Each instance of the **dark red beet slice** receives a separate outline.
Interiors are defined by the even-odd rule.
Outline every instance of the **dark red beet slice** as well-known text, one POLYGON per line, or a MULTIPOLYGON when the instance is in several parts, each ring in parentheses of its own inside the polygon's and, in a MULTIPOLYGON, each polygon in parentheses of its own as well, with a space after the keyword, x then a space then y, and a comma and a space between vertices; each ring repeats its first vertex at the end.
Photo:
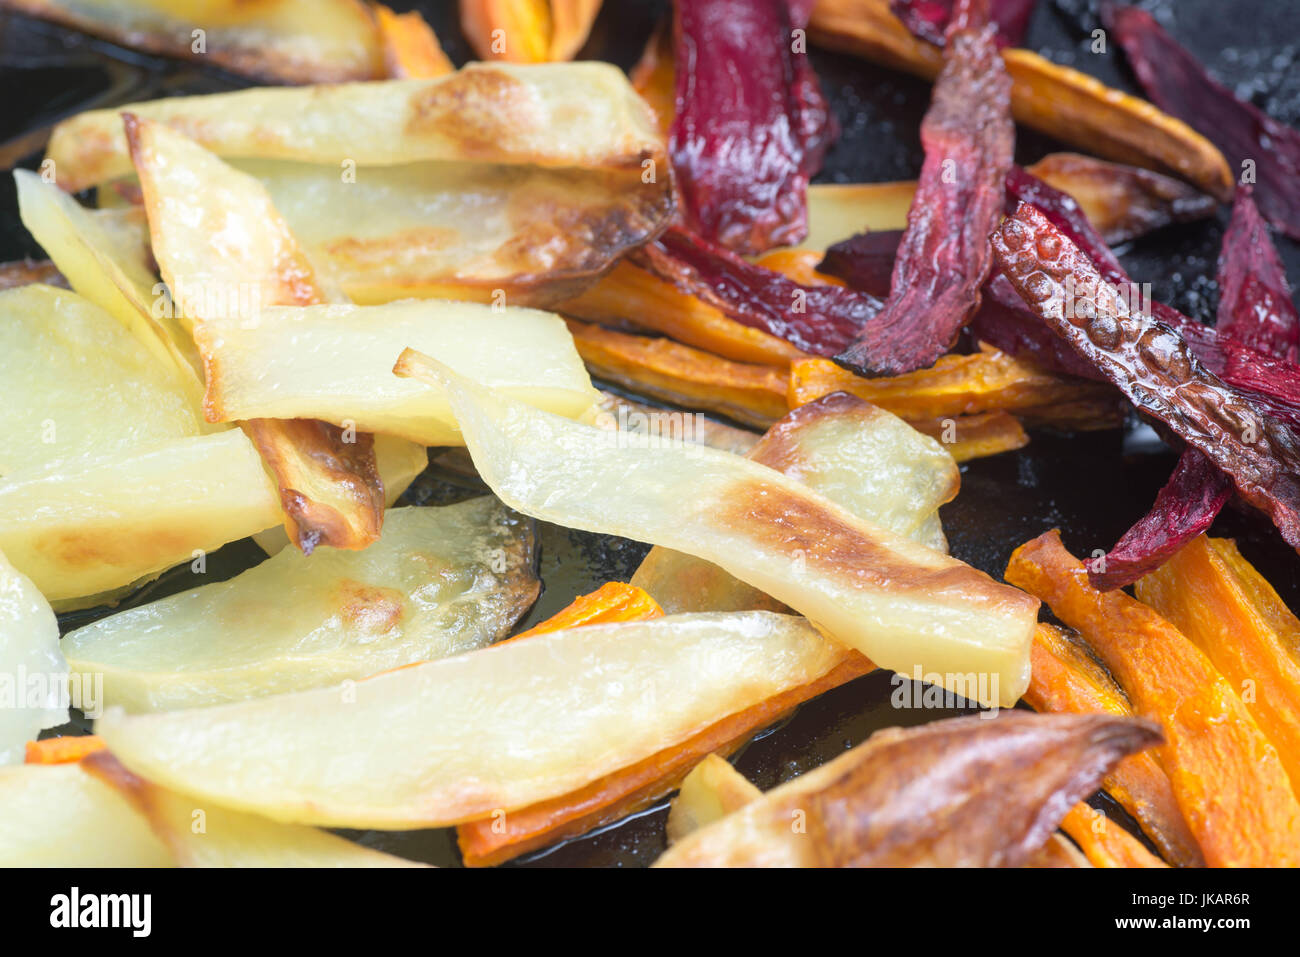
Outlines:
POLYGON ((816 271, 841 279, 854 289, 882 298, 888 297, 894 265, 903 233, 901 230, 862 233, 830 246, 816 271))
POLYGON ((1300 318, 1292 299, 1284 268, 1254 201, 1251 187, 1240 187, 1237 193, 1230 222, 1224 237, 1217 274, 1220 296, 1216 327, 1220 334, 1274 356, 1295 362, 1300 354, 1300 318))
POLYGON ((1104 9, 1104 22, 1124 51, 1138 81, 1149 98, 1164 111, 1186 122, 1216 145, 1236 170, 1253 175, 1259 209, 1269 222, 1293 238, 1300 238, 1300 131, 1276 121, 1250 103, 1241 100, 1210 76, 1202 64, 1174 39, 1145 11, 1131 7, 1104 9))
POLYGON ((678 227, 670 227, 660 238, 636 251, 631 258, 685 292, 691 294, 745 325, 759 329, 786 340, 813 355, 833 356, 851 342, 869 319, 879 313, 882 303, 873 296, 840 286, 804 286, 775 271, 753 264, 678 227))
POLYGON ((793 50, 792 30, 807 17, 806 2, 792 5, 785 0, 678 0, 675 8, 676 110, 671 130, 670 147, 683 220, 691 231, 742 254, 756 254, 779 245, 795 244, 806 236, 806 190, 810 178, 819 168, 834 133, 831 114, 805 53, 793 50))
POLYGON ((1139 311, 1129 311, 1089 258, 1038 209, 1023 203, 994 233, 992 244, 999 267, 1036 315, 1112 381, 1139 410, 1159 421, 1192 448, 1202 453, 1218 471, 1230 478, 1242 499, 1269 515, 1289 545, 1300 548, 1300 440, 1291 427, 1267 414, 1246 394, 1225 383, 1202 365, 1185 340, 1167 325, 1139 311))
MULTIPOLYGON (((916 37, 941 47, 945 41, 945 33, 953 16, 954 0, 891 0, 890 9, 916 37)), ((1026 33, 1029 19, 1038 0, 990 0, 990 16, 997 29, 996 41, 999 47, 1020 45, 1026 33)))
MULTIPOLYGON (((1012 163, 1014 131, 1010 110, 1010 82, 994 43, 991 27, 949 30, 944 67, 936 82, 921 130, 925 159, 893 271, 890 296, 879 316, 868 322, 856 340, 834 359, 844 367, 864 375, 894 375, 930 366, 952 346, 958 334, 980 304, 980 289, 992 265, 988 238, 1003 213, 1006 177, 1012 163)), ((964 9, 954 23, 967 21, 971 11, 964 9)))

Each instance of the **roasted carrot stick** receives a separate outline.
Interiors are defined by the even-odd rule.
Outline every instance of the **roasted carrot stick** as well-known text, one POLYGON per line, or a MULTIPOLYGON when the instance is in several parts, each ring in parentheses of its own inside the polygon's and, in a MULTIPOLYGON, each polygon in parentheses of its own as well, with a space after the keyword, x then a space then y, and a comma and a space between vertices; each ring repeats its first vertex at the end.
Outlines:
POLYGON ((857 376, 827 359, 813 358, 792 362, 787 400, 792 409, 831 392, 846 391, 910 421, 974 414, 997 410, 1015 412, 1032 409, 1040 417, 1048 415, 1052 406, 1090 400, 1105 400, 1111 393, 1107 386, 1057 375, 1000 352, 983 352, 967 355, 944 355, 932 367, 900 375, 870 379, 857 376))
POLYGON ((1029 438, 1017 418, 1001 410, 971 415, 962 415, 924 420, 908 421, 913 428, 940 441, 958 463, 1020 448, 1028 444, 1029 438))
POLYGON ((570 794, 492 818, 460 825, 456 831, 465 866, 490 866, 535 849, 588 832, 648 806, 675 789, 688 772, 708 754, 730 755, 754 734, 803 702, 875 669, 871 662, 856 652, 845 652, 845 661, 814 682, 789 691, 722 720, 684 742, 598 780, 570 794))
POLYGON ((558 307, 558 311, 578 318, 610 324, 626 324, 663 334, 677 341, 735 361, 786 367, 791 360, 806 355, 787 342, 758 329, 745 326, 691 295, 681 292, 672 284, 633 264, 621 262, 591 288, 558 307))
POLYGON ((1300 795, 1300 665, 1289 653, 1283 639, 1264 616, 1208 536, 1200 535, 1174 554, 1165 564, 1136 583, 1137 598, 1156 609, 1204 652, 1242 698, 1255 721, 1277 749, 1296 793, 1300 795))
POLYGON ((90 754, 103 750, 105 745, 102 739, 94 735, 69 735, 35 741, 30 741, 26 743, 25 764, 54 764, 75 763, 90 754))
POLYGON ((636 621, 661 617, 663 611, 651 596, 642 589, 630 584, 619 582, 607 582, 594 592, 580 596, 559 612, 530 629, 507 640, 517 640, 536 635, 586 625, 636 621))
MULTIPOLYGON (((1132 714, 1128 698, 1110 675, 1077 640, 1055 626, 1040 623, 1031 652, 1032 683, 1023 700, 1037 711, 1047 712, 1132 714)), ((1182 867, 1204 866, 1204 858, 1176 800, 1167 775, 1154 751, 1147 750, 1125 757, 1102 783, 1105 790, 1135 819, 1168 861, 1182 867)))
POLYGON ((1083 851, 1090 863, 1097 867, 1110 868, 1160 868, 1168 866, 1143 846, 1139 841, 1117 824, 1107 820, 1097 811, 1085 804, 1075 804, 1059 825, 1083 851))
POLYGON ((1228 682, 1198 648, 1157 612, 1120 591, 1102 593, 1090 586, 1084 566, 1065 549, 1056 530, 1022 545, 1012 556, 1005 578, 1046 602, 1061 620, 1080 630, 1128 694, 1136 714, 1159 721, 1166 737, 1160 755, 1179 805, 1210 866, 1300 866, 1300 808, 1278 754, 1228 682))
POLYGON ((771 366, 737 362, 664 338, 633 335, 570 319, 567 323, 578 352, 593 375, 652 398, 721 414, 744 424, 765 428, 787 413, 785 373, 771 366))

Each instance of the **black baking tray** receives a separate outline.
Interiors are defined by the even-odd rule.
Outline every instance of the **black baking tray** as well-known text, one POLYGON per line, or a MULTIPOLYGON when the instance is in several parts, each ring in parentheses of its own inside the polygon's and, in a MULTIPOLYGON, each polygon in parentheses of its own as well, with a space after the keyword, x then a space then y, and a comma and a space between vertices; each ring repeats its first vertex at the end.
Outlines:
MULTIPOLYGON (((1070 435, 1036 430, 1026 449, 963 465, 961 494, 941 512, 954 555, 997 577, 1016 545, 1053 527, 1060 528, 1068 547, 1078 555, 1109 546, 1145 510, 1174 465, 1175 455, 1134 418, 1124 430, 1070 435)), ((0 87, 12 92, 0 104, 0 160, 34 168, 49 123, 79 110, 162 96, 236 89, 248 82, 217 70, 145 56, 18 15, 0 14, 0 87)), ((1225 82, 1284 122, 1300 126, 1300 37, 1293 3, 1238 0, 1231 5, 1205 0, 1141 2, 1225 82)), ((827 182, 869 182, 914 178, 922 166, 918 126, 929 99, 929 84, 851 57, 813 49, 813 60, 843 130, 818 179, 827 182)), ((891 677, 879 671, 821 696, 757 738, 735 760, 742 773, 765 790, 834 757, 882 727, 940 719, 962 711, 896 709, 891 704, 891 677)), ((1171 227, 1120 248, 1120 258, 1137 281, 1152 283, 1153 295, 1204 321, 1212 320, 1218 294, 1212 275, 1228 211, 1225 206, 1213 220, 1171 227)), ((539 621, 607 580, 627 580, 649 548, 641 543, 538 523, 543 594, 523 624, 539 621)), ((1089 0, 1040 0, 1024 46, 1131 92, 1137 92, 1118 48, 1092 53, 1097 5, 1089 0)), ((648 864, 664 850, 665 801, 597 833, 522 858, 508 866, 631 866, 648 864)), ((667 0, 607 0, 581 58, 607 60, 627 69, 635 62, 653 26, 668 12, 667 0)), ((1211 534, 1233 537, 1294 610, 1300 601, 1299 559, 1258 516, 1228 509, 1211 534)), ((350 833, 365 843, 403 856, 445 866, 459 865, 453 830, 350 833)), ((445 504, 484 492, 479 483, 432 465, 404 496, 404 504, 445 504)), ((0 261, 42 254, 19 222, 11 179, 0 178, 0 261)), ((471 58, 451 0, 438 3, 391 3, 397 10, 420 8, 457 64, 471 58)), ((207 581, 223 580, 259 561, 263 554, 249 539, 228 545, 210 558, 207 581)), ((195 584, 190 572, 165 575, 123 603, 135 605, 195 584)), ((1064 146, 1020 128, 1016 153, 1023 164, 1064 146)), ((1300 245, 1279 237, 1278 246, 1292 282, 1300 281, 1300 245)), ((64 630, 107 613, 103 608, 62 616, 64 630)), ((1099 796, 1096 801, 1118 820, 1128 820, 1119 807, 1099 796)))

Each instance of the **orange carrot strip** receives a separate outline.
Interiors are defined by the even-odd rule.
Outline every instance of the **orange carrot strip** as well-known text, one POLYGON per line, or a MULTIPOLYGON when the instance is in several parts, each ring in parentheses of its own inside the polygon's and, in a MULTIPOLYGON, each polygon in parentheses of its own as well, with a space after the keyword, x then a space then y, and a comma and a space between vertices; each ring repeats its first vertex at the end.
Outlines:
POLYGON ((1289 653, 1282 637, 1276 632, 1210 539, 1200 534, 1172 556, 1164 565, 1135 583, 1137 597, 1157 610, 1203 651, 1243 699, 1253 718, 1277 749, 1295 792, 1300 795, 1300 665, 1289 653))
POLYGON ((453 73, 455 68, 444 52, 432 29, 417 10, 400 14, 381 4, 375 4, 373 8, 379 30, 387 75, 392 78, 430 78, 453 73))
POLYGON ((1278 754, 1227 681, 1199 649, 1156 611, 1120 591, 1102 593, 1091 587, 1084 566, 1065 549, 1056 530, 1022 545, 1012 556, 1005 578, 1046 602, 1060 619, 1081 631, 1128 694, 1136 714, 1160 722, 1167 742, 1159 749, 1177 801, 1210 866, 1300 866, 1300 808, 1278 754))
POLYGON ((631 335, 571 319, 566 321, 579 354, 592 374, 643 395, 682 406, 714 412, 748 425, 765 428, 789 412, 786 402, 786 375, 772 366, 736 362, 665 338, 631 335))
POLYGON ((832 392, 846 391, 910 421, 981 413, 998 410, 1010 412, 1033 409, 1039 417, 1051 406, 1088 400, 1106 400, 1114 391, 1101 384, 1060 376, 1000 352, 983 352, 967 355, 950 355, 940 358, 932 367, 896 376, 869 379, 857 376, 827 359, 811 358, 792 362, 787 400, 792 409, 832 392))
MULTIPOLYGON (((1032 680, 1023 700, 1039 712, 1133 714, 1128 699, 1111 676, 1078 641, 1052 625, 1039 624, 1031 652, 1032 680)), ((1179 807, 1167 775, 1154 752, 1147 750, 1125 757, 1103 782, 1103 788, 1134 818, 1169 862, 1180 867, 1204 866, 1204 858, 1179 807)))
POLYGON ((1096 867, 1111 868, 1160 868, 1168 866, 1119 825, 1107 820, 1088 805, 1080 803, 1075 805, 1066 815, 1060 826, 1080 847, 1089 861, 1096 867))
POLYGON ((639 587, 621 582, 607 582, 595 591, 579 597, 559 612, 530 629, 508 639, 512 641, 540 634, 586 625, 636 621, 661 617, 663 611, 651 596, 639 587))
POLYGON ((923 420, 908 421, 913 428, 940 441, 958 463, 1024 447, 1030 440, 1017 418, 1006 412, 998 411, 923 420))
POLYGON ((55 764, 76 763, 88 755, 105 749, 105 743, 96 735, 69 735, 34 741, 30 741, 26 743, 25 764, 55 764))
POLYGON ((460 825, 457 829, 464 865, 472 867, 490 866, 535 849, 574 837, 618 820, 649 805, 675 789, 688 772, 709 753, 731 754, 756 733, 801 703, 873 670, 875 666, 859 653, 845 651, 845 661, 815 681, 783 693, 723 719, 684 742, 595 781, 575 792, 497 817, 460 825))

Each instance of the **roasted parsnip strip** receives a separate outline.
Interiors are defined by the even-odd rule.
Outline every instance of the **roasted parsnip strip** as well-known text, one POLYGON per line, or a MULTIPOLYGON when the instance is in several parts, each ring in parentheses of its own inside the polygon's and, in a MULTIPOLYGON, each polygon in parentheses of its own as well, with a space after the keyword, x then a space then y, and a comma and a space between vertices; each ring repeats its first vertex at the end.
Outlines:
MULTIPOLYGON (((262 186, 166 125, 125 113, 123 119, 149 219, 152 249, 185 327, 192 329, 205 320, 230 319, 256 321, 263 306, 313 304, 331 297, 262 186)), ((383 524, 384 490, 375 459, 372 436, 319 421, 260 418, 242 424, 277 481, 289 539, 307 554, 318 544, 358 550, 376 539, 383 524)))
MULTIPOLYGON (((349 160, 358 168, 428 161, 452 161, 641 171, 643 162, 655 161, 658 182, 667 184, 665 147, 650 112, 616 66, 593 62, 561 65, 470 64, 452 75, 426 80, 398 80, 307 88, 259 88, 229 93, 174 98, 130 105, 133 115, 170 126, 219 156, 292 160, 329 165, 338 177, 341 164, 349 160)), ((132 172, 118 109, 84 112, 58 125, 51 138, 46 156, 54 161, 60 187, 72 192, 118 179, 132 172)))
POLYGON ((691 738, 706 727, 829 674, 845 653, 801 619, 765 613, 660 617, 647 621, 573 628, 397 670, 344 687, 281 695, 211 708, 129 717, 111 708, 95 727, 116 757, 137 774, 165 787, 279 820, 335 826, 401 829, 448 825, 510 812, 567 793, 691 738))
POLYGON ((761 797, 762 792, 742 775, 727 761, 715 754, 711 754, 694 767, 682 781, 678 795, 672 800, 666 828, 669 844, 675 843, 693 832, 718 820, 761 797))
POLYGON ((1276 748, 1259 728, 1234 689, 1203 652, 1157 612, 1120 591, 1101 593, 1089 584, 1085 567, 1065 550, 1055 530, 1021 546, 1013 555, 1005 577, 1043 599, 1058 617, 1081 632, 1128 693, 1135 713, 1161 723, 1166 742, 1159 752, 1177 800, 1209 866, 1291 866, 1300 860, 1300 807, 1276 748))
POLYGON ((379 37, 386 75, 393 79, 438 77, 454 72, 455 68, 442 49, 436 36, 419 11, 412 11, 400 14, 377 2, 373 8, 379 32, 379 37))
MULTIPOLYGON (((1108 87, 1089 75, 1051 62, 1025 49, 1009 48, 1002 51, 1003 63, 1012 80, 1011 105, 1016 121, 1077 147, 1111 160, 1173 173, 1222 200, 1231 194, 1233 176, 1221 152, 1190 127, 1146 102, 1108 87)), ((914 37, 889 10, 889 0, 818 0, 809 25, 809 36, 820 45, 853 53, 926 78, 936 77, 942 66, 942 51, 914 37)))
POLYGON ((497 310, 482 304, 421 300, 375 306, 325 305, 261 309, 256 322, 215 318, 196 327, 195 338, 207 371, 206 414, 210 421, 309 418, 360 431, 396 434, 429 447, 463 444, 445 397, 436 388, 394 377, 391 371, 397 356, 408 346, 424 350, 469 377, 561 415, 577 418, 590 410, 597 397, 564 322, 554 315, 515 306, 497 310))
POLYGON ((138 812, 181 867, 242 867, 345 868, 416 867, 420 865, 361 845, 319 829, 273 821, 257 815, 238 812, 161 787, 134 775, 106 750, 89 756, 80 767, 128 801, 138 812), (195 829, 195 821, 202 821, 202 829, 195 829))
POLYGON ((475 384, 430 359, 408 349, 394 371, 445 387, 479 475, 507 504, 533 516, 572 527, 647 541, 703 558, 806 615, 841 642, 866 654, 882 666, 909 674, 917 664, 957 685, 971 672, 995 676, 987 682, 1003 705, 1013 703, 1025 689, 1037 602, 954 559, 860 518, 781 473, 736 456, 688 444, 619 442, 619 436, 535 410, 475 384))
POLYGON ((1114 395, 1106 386, 1048 372, 1039 367, 1000 352, 942 356, 931 368, 889 377, 862 378, 828 360, 815 358, 799 360, 791 364, 788 401, 792 409, 830 392, 846 391, 908 420, 922 421, 993 411, 1017 412, 1028 409, 1046 409, 1058 405, 1114 395))
POLYGON ((1286 645, 1288 635, 1278 634, 1256 606, 1249 591, 1240 585, 1236 573, 1220 555, 1220 548, 1236 548, 1231 542, 1216 542, 1200 534, 1157 569, 1137 581, 1135 595, 1165 617, 1202 650, 1228 682, 1237 689, 1253 718, 1275 747, 1296 791, 1300 795, 1300 663, 1292 657, 1286 645))
POLYGON ((383 75, 376 28, 370 8, 359 0, 280 0, 274 3, 243 3, 238 0, 169 0, 165 3, 154 0, 1 0, 0 7, 61 24, 148 53, 208 63, 271 83, 320 83, 375 79, 383 75))
POLYGON ((486 496, 453 506, 391 509, 381 539, 363 551, 329 550, 308 557, 290 548, 226 581, 183 592, 103 618, 68 634, 62 644, 73 673, 103 680, 102 704, 134 713, 196 707, 339 684, 412 663, 432 660, 484 647, 506 635, 536 599, 541 586, 532 571, 534 556, 531 523, 486 496))
POLYGON ((1136 407, 1161 422, 1186 443, 1204 454, 1219 471, 1230 477, 1242 498, 1269 516, 1290 545, 1300 548, 1300 439, 1287 424, 1264 413, 1253 397, 1227 384, 1203 367, 1187 342, 1173 328, 1135 309, 1101 274, 1096 265, 1035 207, 1023 202, 991 239, 999 267, 1036 315, 1117 386, 1136 407))
POLYGON ((570 319, 567 325, 579 354, 592 375, 652 398, 720 414, 745 424, 763 428, 786 413, 786 375, 772 366, 739 363, 666 339, 631 335, 570 319))
POLYGON ((52 765, 23 765, 0 768, 0 867, 173 867, 176 862, 165 844, 156 837, 143 817, 118 791, 86 771, 79 763, 52 765))
POLYGON ((61 701, 64 686, 54 681, 49 682, 43 691, 29 686, 23 680, 24 675, 67 675, 68 667, 60 647, 58 625, 53 610, 31 580, 14 568, 0 551, 0 674, 8 686, 6 705, 0 713, 0 766, 22 761, 28 741, 41 731, 68 722, 69 714, 66 702, 61 701))
POLYGON ((787 867, 868 866, 1016 866, 1024 864, 1051 837, 1068 805, 1093 791, 1102 775, 1124 756, 1159 742, 1159 729, 1147 722, 1110 716, 1030 715, 1011 711, 993 720, 971 717, 934 722, 910 729, 888 728, 831 762, 804 774, 677 842, 654 865, 660 867, 783 866, 787 867))
POLYGON ((1148 850, 1135 838, 1121 827, 1107 820, 1097 811, 1085 804, 1076 804, 1062 819, 1061 828, 1082 848, 1090 863, 1097 867, 1114 868, 1159 868, 1168 866, 1148 850))
MULTIPOLYGON (((1037 711, 1063 713, 1106 713, 1129 717, 1133 711, 1123 690, 1077 638, 1051 625, 1039 624, 1032 653, 1032 679, 1023 700, 1037 711)), ((1204 866, 1204 858, 1186 822, 1156 752, 1148 751, 1125 757, 1103 781, 1103 788, 1133 817, 1170 863, 1183 867, 1204 866)))

